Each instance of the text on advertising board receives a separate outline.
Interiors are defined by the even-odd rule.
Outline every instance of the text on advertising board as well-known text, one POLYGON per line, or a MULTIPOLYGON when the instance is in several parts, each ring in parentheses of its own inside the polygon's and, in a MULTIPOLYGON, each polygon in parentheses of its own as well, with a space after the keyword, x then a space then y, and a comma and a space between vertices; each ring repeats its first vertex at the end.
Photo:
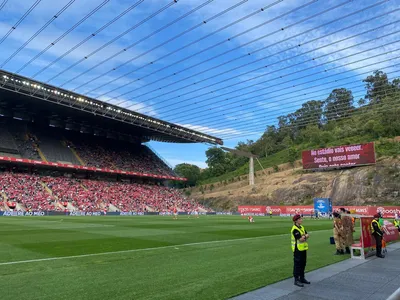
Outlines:
POLYGON ((303 169, 318 169, 335 168, 356 166, 363 165, 376 164, 374 143, 368 143, 366 144, 362 144, 343 146, 313 150, 303 151, 302 154, 303 169))

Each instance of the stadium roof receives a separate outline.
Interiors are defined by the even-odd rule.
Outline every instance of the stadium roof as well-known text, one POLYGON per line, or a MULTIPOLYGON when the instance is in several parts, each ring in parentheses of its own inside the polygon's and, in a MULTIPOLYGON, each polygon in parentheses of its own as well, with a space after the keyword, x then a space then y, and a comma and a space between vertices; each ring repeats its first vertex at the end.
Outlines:
POLYGON ((6 100, 8 107, 15 110, 16 105, 23 105, 32 112, 43 113, 37 105, 43 107, 47 107, 49 114, 47 117, 51 118, 50 114, 57 113, 57 117, 61 115, 65 118, 69 117, 78 119, 86 124, 86 126, 97 125, 101 122, 100 126, 108 126, 117 131, 117 132, 141 136, 143 140, 151 140, 164 142, 185 143, 206 143, 223 145, 222 139, 220 139, 206 134, 155 118, 127 109, 82 95, 2 70, 0 70, 0 101, 6 100), (12 97, 13 101, 8 101, 12 97), (32 102, 33 97, 36 101, 32 102), (18 93, 18 97, 14 96, 18 93))

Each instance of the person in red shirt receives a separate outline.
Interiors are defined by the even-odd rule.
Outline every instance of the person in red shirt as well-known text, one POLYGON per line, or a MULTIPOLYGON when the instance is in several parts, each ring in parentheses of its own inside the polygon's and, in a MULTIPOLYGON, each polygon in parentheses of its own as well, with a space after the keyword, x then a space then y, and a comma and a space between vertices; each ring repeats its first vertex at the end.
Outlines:
POLYGON ((175 207, 173 208, 173 212, 174 216, 173 219, 178 219, 178 215, 177 208, 175 207))
POLYGON ((254 222, 254 218, 252 216, 248 216, 248 219, 250 223, 253 223, 254 222))

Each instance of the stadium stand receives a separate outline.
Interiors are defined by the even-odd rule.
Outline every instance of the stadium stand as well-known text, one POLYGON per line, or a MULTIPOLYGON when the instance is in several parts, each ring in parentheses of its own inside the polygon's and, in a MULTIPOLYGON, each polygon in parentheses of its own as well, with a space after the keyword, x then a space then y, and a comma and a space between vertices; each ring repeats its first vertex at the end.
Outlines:
POLYGON ((180 211, 194 211, 205 212, 210 210, 187 198, 179 191, 166 186, 171 182, 187 180, 173 173, 172 167, 145 143, 152 141, 168 143, 198 143, 223 144, 222 140, 194 130, 88 97, 14 74, 0 69, 0 210, 25 211, 44 211, 57 210, 65 212, 80 211, 123 212, 171 212, 176 209, 180 211))
POLYGON ((20 153, 17 146, 13 136, 12 135, 9 131, 8 128, 8 124, 3 120, 0 124, 0 152, 5 154, 9 154, 20 155, 20 153))
POLYGON ((57 210, 80 211, 124 211, 144 212, 148 211, 159 212, 171 212, 175 206, 180 211, 190 211, 197 210, 201 212, 211 211, 196 202, 183 196, 181 192, 175 189, 154 184, 146 184, 70 178, 65 176, 59 177, 43 176, 21 173, 4 172, 0 174, 0 191, 5 194, 8 202, 15 202, 21 205, 22 210, 38 211, 57 210))
POLYGON ((90 167, 104 168, 150 174, 161 175, 176 176, 171 168, 156 154, 152 150, 136 141, 132 142, 123 141, 88 135, 84 135, 78 132, 68 132, 61 129, 49 127, 44 127, 10 119, 2 119, 0 126, 0 153, 4 156, 9 156, 77 165, 84 165, 90 167))
POLYGON ((55 210, 54 199, 43 187, 40 183, 39 177, 33 175, 25 174, 3 173, 0 177, 0 182, 1 192, 5 194, 8 202, 15 202, 21 205, 23 209, 28 210, 36 211, 41 210, 55 210))
POLYGON ((162 175, 175 175, 170 167, 165 164, 158 156, 147 147, 136 143, 135 144, 114 140, 104 140, 94 137, 89 137, 83 141, 78 137, 71 135, 68 140, 68 145, 75 149, 80 158, 85 162, 86 166, 101 168, 107 168, 128 171, 134 171, 142 173, 148 173, 162 175))
POLYGON ((54 128, 50 128, 46 130, 41 129, 37 129, 34 131, 35 135, 38 139, 40 149, 45 157, 48 161, 73 164, 76 165, 80 165, 79 160, 75 157, 73 153, 65 144, 62 138, 63 131, 54 128))
POLYGON ((38 142, 36 137, 28 133, 26 123, 23 122, 9 121, 4 118, 0 124, 0 151, 2 155, 7 156, 21 157, 36 160, 41 160, 40 156, 37 149, 38 145, 38 142))

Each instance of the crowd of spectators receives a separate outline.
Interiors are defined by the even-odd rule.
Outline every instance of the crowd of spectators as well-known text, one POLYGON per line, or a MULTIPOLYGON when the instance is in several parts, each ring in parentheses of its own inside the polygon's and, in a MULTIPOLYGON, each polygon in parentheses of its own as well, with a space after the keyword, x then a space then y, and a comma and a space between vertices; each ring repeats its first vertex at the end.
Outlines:
POLYGON ((158 185, 149 185, 134 183, 130 183, 69 178, 67 177, 59 177, 41 176, 7 172, 5 173, 0 173, 0 189, 7 196, 8 200, 21 204, 28 209, 33 211, 44 210, 58 210, 63 209, 64 204, 69 203, 73 206, 75 210, 84 211, 126 211, 144 212, 148 211, 163 212, 170 212, 174 210, 191 212, 196 210, 201 211, 210 211, 189 198, 188 200, 179 190, 158 185), (43 183, 51 190, 50 194, 42 184, 43 183))
POLYGON ((52 192, 53 194, 60 203, 71 203, 77 210, 82 211, 98 211, 101 207, 98 202, 94 199, 92 194, 84 188, 81 183, 71 178, 65 177, 51 177, 48 176, 38 179, 43 181, 52 192))
POLYGON ((141 173, 172 176, 176 176, 172 170, 155 154, 145 146, 131 144, 132 148, 128 150, 124 144, 117 141, 112 142, 114 143, 118 143, 118 146, 105 145, 87 142, 83 142, 68 143, 69 147, 74 147, 78 154, 88 167, 105 168, 136 172, 141 173))
POLYGON ((8 202, 18 203, 24 206, 28 210, 32 211, 47 210, 55 210, 54 199, 45 189, 40 183, 39 177, 32 175, 24 174, 4 173, 0 175, 0 188, 1 192, 5 194, 8 202))

